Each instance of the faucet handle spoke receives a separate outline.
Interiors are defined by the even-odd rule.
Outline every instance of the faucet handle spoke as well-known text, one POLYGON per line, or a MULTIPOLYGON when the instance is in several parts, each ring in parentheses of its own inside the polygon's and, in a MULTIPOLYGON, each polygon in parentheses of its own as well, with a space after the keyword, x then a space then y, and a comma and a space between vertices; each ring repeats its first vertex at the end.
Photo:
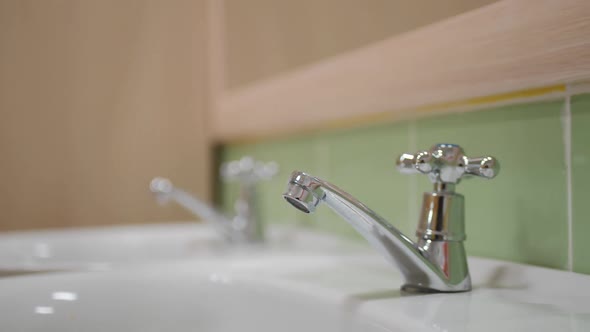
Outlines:
POLYGON ((420 151, 414 154, 404 153, 399 157, 396 163, 398 170, 404 174, 414 174, 418 173, 427 174, 433 183, 446 184, 458 184, 463 177, 473 176, 477 176, 489 179, 493 178, 498 174, 500 167, 499 163, 496 158, 489 156, 472 158, 468 158, 460 146, 453 144, 436 144, 427 151, 420 151))
POLYGON ((484 157, 469 158, 465 170, 467 174, 472 175, 478 176, 489 179, 493 178, 498 174, 500 166, 496 158, 489 156, 484 157))
POLYGON ((420 152, 416 154, 404 153, 399 156, 396 162, 396 165, 399 172, 403 174, 416 174, 420 173, 419 169, 418 169, 416 161, 417 157, 420 153, 420 152))

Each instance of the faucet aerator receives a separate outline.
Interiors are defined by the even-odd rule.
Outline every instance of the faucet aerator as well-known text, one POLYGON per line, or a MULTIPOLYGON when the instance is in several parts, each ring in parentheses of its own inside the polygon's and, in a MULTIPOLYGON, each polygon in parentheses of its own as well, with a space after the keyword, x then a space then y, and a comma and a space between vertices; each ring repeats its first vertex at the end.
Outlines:
POLYGON ((299 210, 305 213, 311 213, 310 209, 307 206, 297 199, 289 196, 288 194, 283 195, 283 196, 286 201, 299 210))
POLYGON ((305 213, 313 213, 323 199, 325 194, 320 188, 320 184, 316 182, 316 178, 309 175, 303 172, 294 172, 288 183, 287 188, 283 196, 287 202, 299 210, 305 213))
POLYGON ((318 197, 305 186, 298 183, 294 181, 290 181, 288 185, 287 190, 283 195, 286 201, 299 210, 305 213, 313 213, 320 200, 318 197))

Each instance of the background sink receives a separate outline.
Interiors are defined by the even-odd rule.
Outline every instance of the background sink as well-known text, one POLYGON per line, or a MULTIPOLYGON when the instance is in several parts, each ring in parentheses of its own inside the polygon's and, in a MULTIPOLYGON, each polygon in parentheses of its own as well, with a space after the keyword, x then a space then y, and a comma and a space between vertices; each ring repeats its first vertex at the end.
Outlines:
POLYGON ((231 255, 261 255, 269 252, 278 253, 292 250, 298 252, 337 250, 348 247, 344 242, 334 237, 286 227, 270 227, 267 231, 267 241, 266 245, 246 246, 228 246, 210 226, 200 223, 169 223, 135 226, 119 226, 46 231, 17 232, 0 234, 0 276, 10 275, 29 272, 59 270, 105 270, 117 266, 191 258, 220 257, 231 255))
POLYGON ((133 262, 155 261, 175 258, 188 257, 195 254, 210 253, 220 246, 221 242, 213 231, 209 228, 199 224, 186 224, 176 223, 168 224, 137 226, 119 226, 95 228, 4 233, 0 237, 0 270, 26 270, 83 269, 98 270, 107 269, 114 263, 127 264, 133 262))

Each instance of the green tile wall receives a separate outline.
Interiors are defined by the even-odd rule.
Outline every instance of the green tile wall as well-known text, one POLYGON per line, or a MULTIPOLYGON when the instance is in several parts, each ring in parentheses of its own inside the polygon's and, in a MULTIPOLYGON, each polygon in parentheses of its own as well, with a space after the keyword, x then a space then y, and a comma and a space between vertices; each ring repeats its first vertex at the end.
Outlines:
MULTIPOLYGON (((221 153, 221 161, 238 159, 242 156, 249 155, 259 160, 268 161, 273 160, 278 162, 280 166, 279 174, 272 180, 261 184, 259 192, 261 196, 260 208, 262 217, 268 222, 297 224, 326 231, 333 231, 345 236, 361 239, 358 234, 330 210, 326 208, 320 208, 313 214, 304 214, 292 208, 281 197, 290 173, 295 170, 300 170, 325 179, 336 184, 362 200, 373 203, 371 207, 389 220, 395 220, 400 229, 411 232, 415 224, 408 216, 407 203, 410 199, 407 195, 411 179, 398 174, 395 170, 393 151, 408 150, 408 124, 382 126, 346 131, 338 131, 317 135, 303 134, 303 138, 283 140, 247 145, 226 146, 221 153), (369 148, 366 142, 372 142, 369 148)), ((235 199, 236 185, 224 183, 222 187, 220 199, 225 209, 230 210, 235 199)))
MULTIPOLYGON (((282 168, 278 177, 260 187, 262 216, 267 222, 295 224, 337 233, 354 238, 360 238, 348 225, 327 208, 318 208, 317 213, 309 215, 298 212, 280 198, 291 170, 303 170, 334 183, 362 201, 412 238, 423 191, 430 190, 431 185, 425 177, 401 175, 395 169, 395 159, 398 154, 427 148, 434 143, 447 142, 461 144, 468 155, 492 154, 501 161, 502 169, 500 175, 494 180, 473 179, 464 181, 457 189, 466 196, 467 249, 470 254, 558 268, 567 268, 568 253, 567 191, 561 118, 564 100, 518 105, 392 124, 377 125, 364 128, 303 135, 287 139, 223 147, 220 157, 222 161, 236 159, 244 155, 250 155, 261 160, 276 160, 282 168)), ((223 183, 219 200, 229 209, 235 197, 235 186, 223 183)), ((590 110, 585 119, 590 121, 590 110)), ((590 106, 590 97, 585 102, 590 106)))
POLYGON ((500 160, 501 170, 497 178, 487 181, 478 178, 466 180, 458 186, 458 190, 466 196, 466 224, 468 239, 466 246, 469 254, 529 263, 558 268, 565 268, 567 263, 567 195, 562 128, 560 117, 564 102, 554 102, 514 106, 478 112, 454 115, 420 121, 417 125, 417 141, 419 146, 427 146, 433 142, 448 142, 461 144, 468 155, 491 154, 500 160))
POLYGON ((572 169, 573 225, 573 265, 574 271, 590 274, 590 242, 588 238, 590 234, 590 219, 587 207, 589 204, 590 174, 588 171, 590 164, 590 95, 573 96, 571 103, 572 125, 572 169))

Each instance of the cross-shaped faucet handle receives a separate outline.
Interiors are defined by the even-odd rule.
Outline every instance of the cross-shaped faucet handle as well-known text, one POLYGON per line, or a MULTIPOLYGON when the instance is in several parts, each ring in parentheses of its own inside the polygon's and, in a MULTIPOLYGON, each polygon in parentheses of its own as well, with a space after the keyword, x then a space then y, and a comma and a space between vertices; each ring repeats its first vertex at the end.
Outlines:
POLYGON ((404 153, 400 155, 396 163, 398 169, 401 173, 408 174, 413 174, 420 173, 427 174, 432 183, 457 184, 463 177, 476 176, 491 179, 497 175, 500 169, 500 165, 496 158, 490 156, 469 158, 465 154, 463 150, 459 145, 453 144, 436 144, 427 151, 420 151, 414 154, 408 153, 404 153))

